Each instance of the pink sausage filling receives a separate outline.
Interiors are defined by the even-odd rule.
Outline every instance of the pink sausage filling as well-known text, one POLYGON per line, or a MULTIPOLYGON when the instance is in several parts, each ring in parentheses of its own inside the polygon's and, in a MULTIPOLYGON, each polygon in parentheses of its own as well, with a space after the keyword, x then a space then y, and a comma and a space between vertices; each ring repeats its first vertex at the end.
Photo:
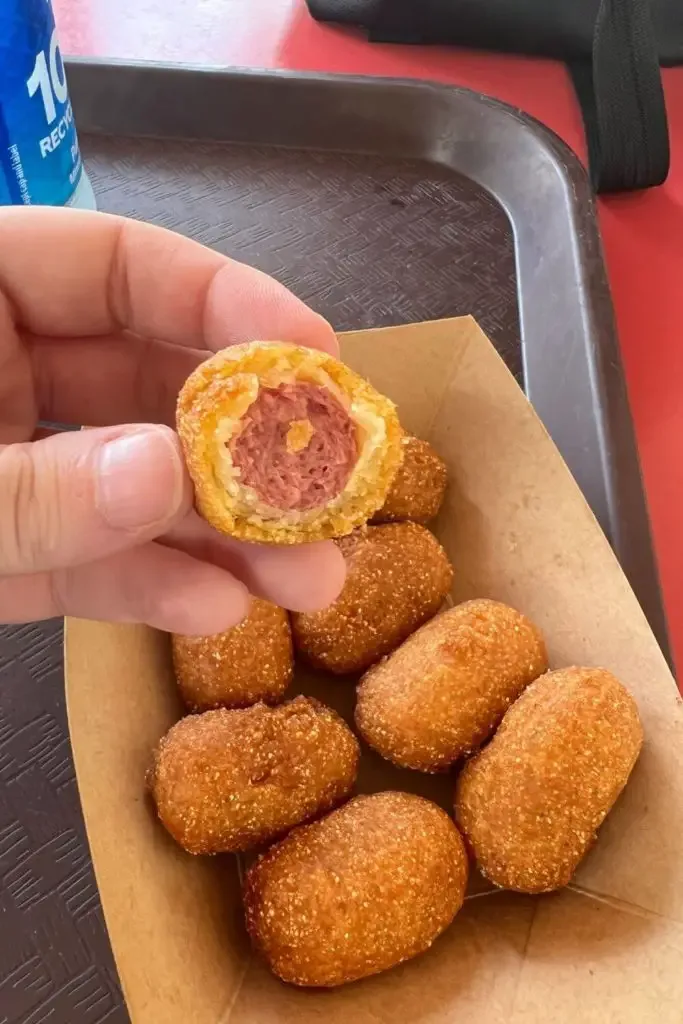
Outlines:
POLYGON ((230 444, 233 463, 240 471, 242 484, 253 489, 261 501, 274 508, 291 511, 304 511, 323 505, 341 493, 349 479, 358 458, 358 451, 355 426, 343 406, 327 388, 310 383, 281 384, 275 388, 262 388, 243 418, 240 432, 230 444))

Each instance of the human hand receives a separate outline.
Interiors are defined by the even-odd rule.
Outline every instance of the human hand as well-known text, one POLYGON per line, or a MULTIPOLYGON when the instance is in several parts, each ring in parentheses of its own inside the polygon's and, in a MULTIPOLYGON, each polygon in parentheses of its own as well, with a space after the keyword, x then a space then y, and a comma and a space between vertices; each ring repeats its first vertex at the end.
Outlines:
POLYGON ((213 351, 252 339, 291 341, 336 353, 336 339, 329 325, 274 280, 184 238, 149 225, 81 211, 40 208, 0 209, 0 622, 20 622, 65 614, 114 621, 137 621, 175 632, 210 634, 232 626, 247 614, 250 592, 295 610, 311 610, 332 602, 344 582, 344 561, 333 543, 283 549, 241 544, 216 533, 193 512, 192 490, 173 425, 177 392, 190 371, 213 351), (39 420, 91 426, 92 430, 64 432, 34 440, 39 420))

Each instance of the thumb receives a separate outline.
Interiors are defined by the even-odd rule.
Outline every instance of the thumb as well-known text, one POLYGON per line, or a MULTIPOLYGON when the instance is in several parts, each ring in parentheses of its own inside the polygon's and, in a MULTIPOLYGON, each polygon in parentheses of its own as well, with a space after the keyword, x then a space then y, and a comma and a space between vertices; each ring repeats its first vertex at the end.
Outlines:
POLYGON ((134 425, 124 427, 67 432, 36 442, 0 447, 0 575, 32 573, 86 563, 154 538, 182 520, 192 506, 191 488, 175 433, 165 426, 134 425))

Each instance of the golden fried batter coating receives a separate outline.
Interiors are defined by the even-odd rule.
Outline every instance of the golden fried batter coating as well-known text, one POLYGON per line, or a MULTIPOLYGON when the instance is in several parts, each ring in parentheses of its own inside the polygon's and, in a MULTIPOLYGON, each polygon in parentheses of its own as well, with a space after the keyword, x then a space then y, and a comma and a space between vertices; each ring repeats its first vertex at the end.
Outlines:
POLYGON ((202 711, 221 707, 234 708, 247 707, 260 701, 273 704, 281 700, 293 677, 293 651, 289 617, 286 611, 267 601, 253 598, 249 615, 238 625, 222 633, 204 637, 173 636, 172 644, 174 667, 180 693, 187 708, 192 711, 202 711))
POLYGON ((359 685, 355 723, 366 741, 386 758, 400 766, 430 772, 441 771, 483 743, 491 735, 508 708, 530 682, 548 669, 545 645, 538 629, 523 615, 501 603, 477 599, 452 608, 425 625, 384 661, 370 669, 359 685))
POLYGON ((244 896, 247 927, 253 942, 276 975, 287 982, 302 986, 333 987, 383 971, 425 951, 453 920, 463 902, 468 872, 467 857, 462 838, 448 816, 436 805, 420 797, 397 791, 358 797, 318 822, 296 830, 261 857, 247 872, 244 896))
POLYGON ((635 701, 618 680, 604 669, 571 668, 548 673, 533 683, 507 713, 491 744, 469 762, 459 778, 456 793, 457 819, 471 845, 482 873, 495 885, 528 893, 546 892, 566 885, 596 837, 596 832, 626 784, 641 749, 643 734, 635 701))
POLYGON ((339 598, 324 611, 292 615, 292 623, 295 648, 314 666, 337 674, 360 672, 394 649, 408 636, 439 610, 452 585, 453 569, 444 550, 434 536, 423 526, 411 522, 365 527, 339 543, 347 564, 347 580, 339 598))
POLYGON ((299 697, 274 709, 261 704, 242 710, 216 710, 184 718, 169 730, 156 750, 149 781, 159 817, 176 841, 192 854, 244 851, 274 838, 293 826, 327 811, 348 797, 354 785, 359 757, 358 743, 340 716, 315 700, 299 697))
POLYGON ((197 367, 183 386, 177 403, 177 427, 190 475, 194 483, 198 512, 218 530, 243 540, 279 544, 292 544, 345 536, 365 522, 382 506, 403 458, 402 432, 394 404, 342 363, 324 352, 278 342, 253 342, 223 350, 197 367), (289 424, 277 421, 284 407, 299 408, 295 398, 303 389, 310 397, 311 389, 321 397, 322 405, 315 405, 318 428, 308 416, 301 420, 298 412, 289 424), (346 451, 345 427, 350 419, 355 441, 350 474, 338 479, 332 492, 326 494, 326 481, 337 476, 342 451, 346 451), (253 437, 270 438, 271 445, 247 444, 251 457, 241 465, 238 450, 251 417, 257 414, 259 426, 253 437), (314 471, 323 496, 318 504, 305 501, 301 489, 314 471), (265 494, 289 495, 283 506, 265 494), (245 473, 253 475, 253 483, 245 481, 245 473))
POLYGON ((408 520, 425 523, 436 517, 443 502, 447 481, 447 470, 444 462, 429 443, 409 435, 403 437, 403 461, 383 506, 372 519, 373 523, 393 522, 408 520))

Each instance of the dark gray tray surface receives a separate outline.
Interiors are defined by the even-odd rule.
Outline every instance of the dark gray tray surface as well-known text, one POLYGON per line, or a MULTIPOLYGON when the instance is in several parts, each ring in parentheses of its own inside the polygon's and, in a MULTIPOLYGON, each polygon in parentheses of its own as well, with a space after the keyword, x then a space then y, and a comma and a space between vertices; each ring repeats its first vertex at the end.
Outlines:
POLYGON ((0 627, 0 1024, 126 1024, 128 1018, 119 989, 84 830, 67 729, 63 686, 61 621, 15 627, 0 627))
MULTIPOLYGON (((218 74, 154 68, 114 68, 72 65, 69 77, 86 160, 102 210, 135 216, 178 230, 275 275, 343 330, 474 313, 516 376, 552 415, 554 403, 563 407, 553 422, 570 443, 569 460, 585 449, 590 455, 582 483, 617 547, 633 577, 653 619, 660 613, 642 494, 614 338, 611 311, 585 179, 573 158, 545 132, 471 94, 399 84, 342 82, 334 79, 218 74), (468 147, 436 162, 444 110, 473 133, 468 147), (497 145, 507 146, 510 195, 489 151, 493 143, 486 117, 493 111, 497 145), (167 141, 106 136, 128 117, 132 135, 169 134, 167 141), (210 139, 235 139, 249 145, 233 146, 177 138, 202 132, 210 139), (547 191, 529 206, 531 166, 547 191), (272 148, 267 141, 313 146, 318 137, 320 152, 272 148), (576 401, 588 418, 574 427, 566 415, 576 401), (559 324, 547 319, 555 301, 559 324), (548 304, 549 281, 554 281, 555 299, 548 304), (538 214, 520 223, 522 210, 538 214), (548 391, 548 375, 561 379, 548 391)), ((117 983, 85 839, 69 748, 63 701, 61 631, 58 624, 0 629, 0 1024, 123 1024, 128 1018, 117 983)))
POLYGON ((477 318, 520 381, 522 372, 512 231, 504 211, 489 194, 454 172, 419 161, 398 161, 360 155, 330 154, 224 145, 87 136, 83 142, 84 154, 101 209, 171 228, 276 276, 341 330, 377 327, 471 313, 477 318))

